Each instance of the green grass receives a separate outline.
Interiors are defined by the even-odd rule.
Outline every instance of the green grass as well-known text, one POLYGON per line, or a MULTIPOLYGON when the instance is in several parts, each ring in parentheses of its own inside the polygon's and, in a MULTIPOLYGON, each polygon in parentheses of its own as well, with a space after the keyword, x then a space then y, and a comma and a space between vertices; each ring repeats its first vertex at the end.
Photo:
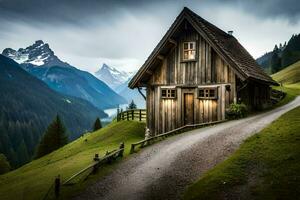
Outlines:
POLYGON ((293 100, 296 96, 300 95, 300 61, 297 62, 276 73, 272 75, 272 78, 278 82, 282 84, 282 86, 274 87, 274 89, 281 90, 287 93, 286 97, 280 102, 275 106, 277 107, 283 105, 293 100))
POLYGON ((300 61, 297 62, 280 71, 272 75, 272 78, 278 82, 284 84, 290 84, 299 83, 300 81, 300 61))
MULTIPOLYGON (((78 171, 92 163, 92 160, 95 153, 99 153, 102 157, 107 150, 112 150, 119 147, 120 142, 125 142, 125 156, 129 155, 130 144, 138 141, 144 138, 144 130, 145 124, 137 121, 123 121, 118 123, 113 122, 102 129, 93 133, 89 133, 58 150, 37 160, 31 162, 18 169, 6 174, 0 176, 0 200, 35 199, 42 199, 53 182, 55 176, 60 174, 62 179, 65 180, 78 171)), ((79 186, 72 186, 67 192, 74 192, 74 188, 79 189, 79 186)))
POLYGON ((300 95, 300 81, 299 83, 289 84, 283 85, 282 87, 280 86, 273 87, 274 89, 279 90, 280 90, 286 93, 286 97, 274 106, 277 107, 284 105, 288 103, 296 98, 296 96, 300 95))
POLYGON ((300 106, 282 116, 262 131, 246 140, 236 152, 229 158, 206 173, 195 183, 188 188, 184 195, 184 199, 262 199, 297 199, 300 195, 300 106))

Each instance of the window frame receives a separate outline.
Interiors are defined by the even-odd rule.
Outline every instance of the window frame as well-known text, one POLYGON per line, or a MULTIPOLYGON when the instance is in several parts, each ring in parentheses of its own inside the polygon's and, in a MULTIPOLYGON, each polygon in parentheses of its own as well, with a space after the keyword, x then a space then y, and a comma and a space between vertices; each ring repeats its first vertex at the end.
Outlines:
POLYGON ((216 86, 212 87, 199 87, 197 90, 197 97, 198 99, 209 100, 217 100, 218 98, 218 87, 216 86), (211 95, 211 91, 214 91, 214 95, 212 97, 211 95), (203 91, 203 96, 201 95, 200 97, 200 92, 203 91))
POLYGON ((176 99, 177 97, 177 89, 172 87, 173 88, 168 88, 164 87, 160 89, 160 95, 161 99, 176 99), (163 91, 167 91, 165 93, 165 96, 163 96, 163 91))
POLYGON ((196 61, 197 59, 197 42, 196 40, 194 41, 184 41, 182 42, 181 53, 181 62, 187 62, 196 61), (194 50, 194 58, 188 59, 190 58, 185 58, 185 52, 188 52, 187 56, 188 55, 189 57, 189 52, 193 52, 194 50), (187 44, 188 48, 186 50, 185 48, 185 44, 187 44), (193 44, 193 48, 190 48, 190 45, 193 44))

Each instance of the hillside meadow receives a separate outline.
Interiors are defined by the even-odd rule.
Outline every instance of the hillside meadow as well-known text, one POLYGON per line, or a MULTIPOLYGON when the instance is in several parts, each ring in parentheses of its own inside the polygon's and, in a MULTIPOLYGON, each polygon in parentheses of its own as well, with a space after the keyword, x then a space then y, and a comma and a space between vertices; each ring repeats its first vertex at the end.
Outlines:
MULTIPOLYGON (((100 156, 103 156, 107 150, 112 150, 118 148, 121 142, 125 142, 125 157, 129 154, 130 144, 138 141, 144 138, 144 131, 145 123, 134 121, 122 121, 120 122, 113 122, 105 127, 93 133, 88 133, 76 140, 50 154, 29 163, 16 170, 0 176, 0 200, 25 199, 43 199, 49 188, 53 183, 56 176, 60 174, 62 180, 64 181, 75 173, 84 168, 93 162, 94 153, 99 153, 100 156)), ((64 196, 79 190, 81 189, 81 184, 70 187, 64 196)), ((105 173, 112 166, 107 166, 104 170, 105 173)), ((97 176, 101 176, 102 168, 97 176)))

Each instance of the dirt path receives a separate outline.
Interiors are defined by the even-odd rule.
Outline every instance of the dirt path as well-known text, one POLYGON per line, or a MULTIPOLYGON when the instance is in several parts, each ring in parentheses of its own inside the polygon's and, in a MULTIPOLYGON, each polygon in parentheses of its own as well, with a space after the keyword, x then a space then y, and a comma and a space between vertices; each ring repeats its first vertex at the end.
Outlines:
POLYGON ((230 155, 246 138, 261 130, 284 113, 300 105, 300 97, 297 97, 294 101, 284 106, 265 113, 239 120, 231 121, 214 126, 191 131, 172 137, 148 147, 130 157, 130 158, 120 164, 115 171, 103 178, 93 185, 89 186, 81 195, 74 198, 76 199, 105 199, 116 200, 120 199, 124 200, 147 199, 151 200, 162 199, 180 199, 187 185, 198 179, 203 173, 210 169, 230 155))

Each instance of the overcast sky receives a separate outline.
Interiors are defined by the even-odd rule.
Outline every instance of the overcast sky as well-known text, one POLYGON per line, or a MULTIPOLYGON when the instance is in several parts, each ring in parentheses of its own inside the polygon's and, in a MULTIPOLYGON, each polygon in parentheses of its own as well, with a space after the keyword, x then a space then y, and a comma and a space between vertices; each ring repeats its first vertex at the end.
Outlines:
POLYGON ((295 33, 300 33, 300 0, 253 0, 249 1, 237 0, 198 0, 194 1, 158 0, 145 1, 113 0, 109 1, 93 0, 79 1, 79 0, 0 0, 0 51, 7 47, 16 49, 29 46, 37 40, 41 39, 49 44, 58 57, 74 66, 94 73, 104 62, 121 70, 134 71, 140 67, 185 5, 201 16, 225 31, 234 30, 234 35, 255 58, 274 48, 274 44, 286 41, 295 33))

